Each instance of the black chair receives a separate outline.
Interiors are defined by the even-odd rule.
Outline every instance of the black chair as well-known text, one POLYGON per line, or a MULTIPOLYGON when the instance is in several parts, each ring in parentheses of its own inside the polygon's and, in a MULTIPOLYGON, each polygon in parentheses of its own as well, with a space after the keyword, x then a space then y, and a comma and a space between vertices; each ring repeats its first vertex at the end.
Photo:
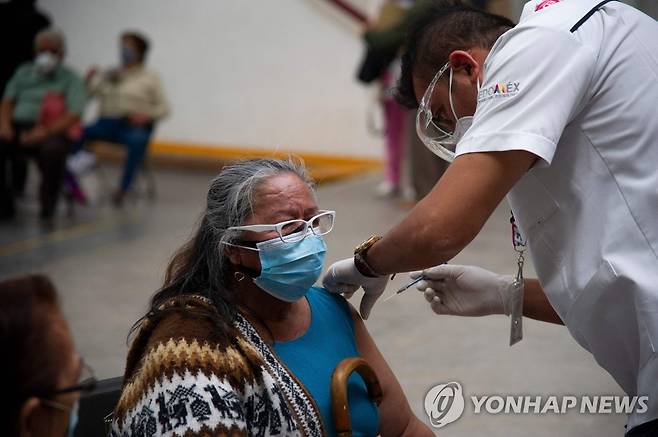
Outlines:
POLYGON ((116 377, 98 381, 96 386, 93 391, 82 396, 80 400, 79 411, 79 421, 75 433, 75 437, 92 437, 107 436, 109 427, 106 427, 105 419, 112 413, 120 397, 123 381, 123 377, 116 377))

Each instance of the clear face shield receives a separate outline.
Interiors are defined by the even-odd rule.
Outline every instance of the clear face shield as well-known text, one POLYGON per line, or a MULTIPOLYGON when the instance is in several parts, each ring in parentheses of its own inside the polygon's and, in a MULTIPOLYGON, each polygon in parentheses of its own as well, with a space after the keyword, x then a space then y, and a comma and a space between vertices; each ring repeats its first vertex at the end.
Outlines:
POLYGON ((455 151, 456 145, 470 127, 473 120, 473 116, 458 117, 455 111, 453 102, 452 93, 453 71, 450 67, 450 63, 446 63, 438 72, 430 83, 420 102, 416 119, 416 130, 419 137, 425 146, 436 155, 449 162, 453 161, 455 157, 455 151), (436 85, 447 69, 450 69, 448 92, 450 107, 456 123, 441 117, 437 114, 432 114, 432 98, 436 85))

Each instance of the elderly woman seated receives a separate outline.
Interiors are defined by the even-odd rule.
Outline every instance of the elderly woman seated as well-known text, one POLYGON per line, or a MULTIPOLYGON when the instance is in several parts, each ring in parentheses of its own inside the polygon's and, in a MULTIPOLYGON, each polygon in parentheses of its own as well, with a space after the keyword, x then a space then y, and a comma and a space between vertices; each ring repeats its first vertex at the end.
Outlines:
POLYGON ((331 409, 330 381, 334 368, 346 357, 361 356, 371 365, 379 379, 384 397, 378 407, 369 397, 365 383, 358 373, 348 379, 349 406, 354 436, 434 435, 413 415, 398 382, 369 335, 361 318, 342 297, 313 286, 321 274, 326 248, 324 236, 332 230, 335 213, 319 209, 309 177, 301 165, 288 161, 264 159, 241 162, 227 167, 212 181, 207 197, 207 206, 195 236, 177 252, 168 269, 164 286, 153 297, 149 313, 135 326, 136 332, 127 360, 124 388, 114 414, 113 435, 229 435, 233 436, 298 435, 335 435, 331 409))

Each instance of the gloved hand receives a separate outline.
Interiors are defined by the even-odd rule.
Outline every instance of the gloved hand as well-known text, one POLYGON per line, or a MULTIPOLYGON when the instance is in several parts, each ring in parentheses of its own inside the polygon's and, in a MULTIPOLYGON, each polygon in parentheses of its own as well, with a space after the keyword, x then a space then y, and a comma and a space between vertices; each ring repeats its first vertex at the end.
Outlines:
POLYGON ((501 275, 489 271, 475 266, 453 265, 445 264, 421 271, 413 272, 409 275, 415 279, 424 274, 426 279, 419 282, 416 286, 424 295, 434 312, 438 314, 469 316, 483 316, 493 314, 510 314, 514 277, 501 275))
POLYGON ((329 292, 343 294, 348 299, 361 287, 365 293, 360 304, 360 314, 363 319, 367 319, 376 301, 383 293, 389 279, 385 276, 373 278, 362 275, 357 269, 352 258, 348 258, 332 264, 323 279, 323 285, 329 292))

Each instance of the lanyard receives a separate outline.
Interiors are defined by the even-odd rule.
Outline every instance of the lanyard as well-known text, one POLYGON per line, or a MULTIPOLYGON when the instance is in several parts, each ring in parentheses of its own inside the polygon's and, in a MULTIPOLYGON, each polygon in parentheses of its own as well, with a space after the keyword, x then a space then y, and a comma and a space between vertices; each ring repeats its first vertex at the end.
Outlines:
POLYGON ((526 242, 521 233, 515 221, 512 211, 510 220, 512 231, 512 242, 514 250, 518 253, 517 264, 517 273, 512 286, 511 304, 510 313, 511 320, 510 333, 510 347, 523 339, 523 303, 524 287, 523 268, 525 260, 524 255, 526 247, 526 242))

